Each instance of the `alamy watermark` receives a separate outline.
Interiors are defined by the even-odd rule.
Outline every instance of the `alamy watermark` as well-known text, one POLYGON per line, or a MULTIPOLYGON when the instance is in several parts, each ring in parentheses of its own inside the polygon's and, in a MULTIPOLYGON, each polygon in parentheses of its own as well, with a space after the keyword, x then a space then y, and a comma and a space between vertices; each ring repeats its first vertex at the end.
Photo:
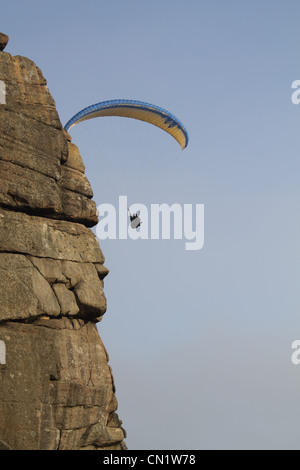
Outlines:
POLYGON ((0 80, 0 104, 5 105, 6 103, 6 86, 4 81, 0 80))
POLYGON ((129 238, 133 240, 141 239, 144 240, 156 240, 160 239, 165 240, 185 240, 185 250, 190 251, 202 250, 204 243, 204 204, 180 204, 176 203, 169 205, 165 203, 161 204, 151 204, 150 210, 143 204, 134 203, 128 208, 127 196, 119 196, 119 203, 117 209, 113 204, 105 203, 98 206, 99 222, 96 228, 97 237, 101 240, 109 239, 114 240, 125 240, 129 238))
MULTIPOLYGON (((294 365, 300 365, 300 340, 296 340, 292 343, 291 347, 294 351, 291 356, 291 360, 294 365)), ((291 88, 296 91, 292 92, 291 100, 294 105, 296 105, 300 104, 300 80, 296 80, 292 82, 292 84, 291 88)))
POLYGON ((300 80, 296 80, 292 82, 292 86, 290 87, 295 90, 292 94, 291 99, 293 104, 297 105, 300 104, 300 80))
POLYGON ((6 346, 4 341, 0 340, 0 365, 5 365, 6 363, 6 346))
POLYGON ((296 351, 292 352, 291 360, 294 365, 300 365, 300 340, 296 340, 292 342, 291 348, 296 351))

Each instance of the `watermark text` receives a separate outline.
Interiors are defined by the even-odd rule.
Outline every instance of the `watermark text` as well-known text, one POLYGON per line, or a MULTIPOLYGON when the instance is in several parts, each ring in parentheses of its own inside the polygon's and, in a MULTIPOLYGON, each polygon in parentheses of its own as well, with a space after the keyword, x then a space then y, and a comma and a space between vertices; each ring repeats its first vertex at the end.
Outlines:
POLYGON ((4 341, 0 340, 0 365, 5 365, 6 363, 6 346, 4 341))
POLYGON ((2 80, 0 80, 0 105, 2 105, 6 104, 6 86, 4 81, 2 80))
POLYGON ((150 210, 143 204, 132 204, 129 208, 127 202, 127 196, 119 196, 119 204, 117 210, 113 204, 105 203, 98 206, 99 222, 96 228, 97 237, 101 240, 109 239, 113 240, 117 239, 124 240, 129 238, 133 240, 141 239, 142 240, 156 240, 160 239, 165 240, 185 240, 185 250, 190 251, 202 250, 204 243, 204 204, 180 204, 176 203, 169 205, 165 203, 161 204, 151 204, 150 210), (140 222, 138 226, 128 222, 128 212, 135 215, 138 221, 140 222))

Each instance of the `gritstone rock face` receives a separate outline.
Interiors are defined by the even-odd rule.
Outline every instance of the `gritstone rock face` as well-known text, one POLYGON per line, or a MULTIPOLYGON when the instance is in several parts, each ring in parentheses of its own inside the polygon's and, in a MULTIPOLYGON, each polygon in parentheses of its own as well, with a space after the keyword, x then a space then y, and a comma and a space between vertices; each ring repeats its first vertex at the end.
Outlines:
MULTIPOLYGON (((91 187, 85 175, 85 168, 78 149, 63 129, 52 98, 40 69, 29 59, 0 52, 0 201, 0 340, 5 346, 5 358, 0 363, 0 449, 124 449, 125 432, 116 412, 117 406, 114 383, 107 353, 98 333, 96 325, 106 311, 106 300, 103 291, 103 280, 109 271, 103 266, 104 258, 96 238, 90 228, 97 223, 96 207, 91 187)), ((9 38, 0 33, 0 50, 4 49, 9 38)))
POLYGON ((0 33, 0 51, 3 51, 8 43, 9 39, 9 38, 6 34, 2 33, 0 33))

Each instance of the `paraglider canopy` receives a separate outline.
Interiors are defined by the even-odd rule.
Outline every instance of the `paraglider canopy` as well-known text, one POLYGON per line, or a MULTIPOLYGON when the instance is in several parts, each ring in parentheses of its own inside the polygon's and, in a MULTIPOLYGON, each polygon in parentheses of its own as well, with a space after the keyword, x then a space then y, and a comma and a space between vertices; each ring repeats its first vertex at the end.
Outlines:
POLYGON ((65 130, 67 131, 73 126, 83 121, 97 117, 108 116, 118 116, 136 119, 150 123, 162 129, 173 137, 180 145, 183 150, 188 144, 188 135, 187 131, 181 122, 172 114, 160 107, 140 101, 119 99, 121 100, 114 100, 104 101, 87 107, 80 111, 70 119, 65 126, 65 130))

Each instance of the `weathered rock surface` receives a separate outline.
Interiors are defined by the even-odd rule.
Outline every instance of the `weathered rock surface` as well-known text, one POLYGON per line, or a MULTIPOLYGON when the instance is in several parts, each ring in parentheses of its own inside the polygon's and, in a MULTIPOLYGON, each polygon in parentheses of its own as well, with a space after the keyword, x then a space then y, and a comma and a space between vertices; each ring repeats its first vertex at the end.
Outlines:
MULTIPOLYGON (((0 361, 0 449, 124 449, 125 432, 116 412, 117 406, 114 383, 107 353, 99 335, 96 325, 106 311, 106 300, 103 290, 104 279, 109 270, 104 266, 104 257, 95 236, 89 227, 97 223, 96 204, 92 200, 93 192, 85 174, 85 168, 78 149, 63 129, 52 98, 40 69, 29 59, 0 52, 0 79, 5 85, 5 103, 0 104, 0 339, 5 345, 5 362, 0 361)), ((6 39, 0 33, 0 50, 6 39)))
POLYGON ((55 220, 44 217, 31 216, 25 213, 2 209, 0 204, 0 252, 9 252, 22 253, 39 257, 74 261, 81 262, 93 262, 103 264, 104 258, 99 246, 96 238, 92 231, 80 224, 71 223, 67 221, 55 220))
POLYGON ((3 51, 5 48, 9 40, 9 38, 6 34, 2 33, 0 33, 0 51, 3 51))
POLYGON ((6 91, 6 103, 0 106, 0 205, 39 215, 49 215, 56 218, 84 223, 87 227, 97 224, 96 205, 92 200, 93 192, 84 174, 84 165, 80 163, 81 158, 76 146, 69 142, 67 133, 63 129, 53 100, 40 69, 30 60, 21 56, 13 57, 7 53, 1 53, 0 66, 0 80, 5 81, 6 91), (66 164, 70 156, 71 165, 66 164))
POLYGON ((100 339, 96 326, 92 323, 81 320, 59 319, 54 320, 48 319, 29 324, 7 322, 0 327, 0 340, 5 341, 7 350, 7 364, 0 367, 0 435, 2 440, 13 449, 54 449, 63 450, 89 448, 94 449, 120 448, 124 435, 120 422, 115 412, 117 406, 112 378, 106 351, 100 339), (116 419, 118 426, 114 425, 116 419))

